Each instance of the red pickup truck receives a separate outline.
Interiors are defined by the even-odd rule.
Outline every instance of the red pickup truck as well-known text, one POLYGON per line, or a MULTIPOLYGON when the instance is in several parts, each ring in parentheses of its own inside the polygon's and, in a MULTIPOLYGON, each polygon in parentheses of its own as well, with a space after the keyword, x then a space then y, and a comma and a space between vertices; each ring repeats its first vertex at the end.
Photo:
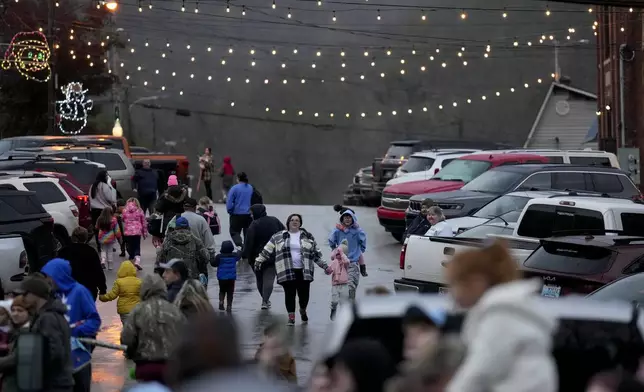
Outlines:
POLYGON ((498 152, 478 153, 465 156, 454 160, 447 165, 437 174, 429 180, 425 180, 398 184, 386 187, 383 191, 381 205, 377 211, 379 222, 396 240, 402 242, 404 233, 406 227, 405 218, 410 198, 415 195, 451 191, 459 189, 472 180, 488 170, 497 166, 533 163, 548 163, 547 158, 531 154, 517 154, 498 152))

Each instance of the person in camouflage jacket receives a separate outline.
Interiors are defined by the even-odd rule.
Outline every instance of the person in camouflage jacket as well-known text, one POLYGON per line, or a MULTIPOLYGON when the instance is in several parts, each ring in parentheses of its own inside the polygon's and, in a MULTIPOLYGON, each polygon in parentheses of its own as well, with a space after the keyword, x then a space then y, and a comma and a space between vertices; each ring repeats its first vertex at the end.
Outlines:
POLYGON ((183 217, 176 218, 176 225, 174 230, 168 233, 164 240, 161 250, 158 252, 155 269, 160 269, 161 264, 165 264, 174 259, 179 259, 184 261, 189 268, 189 278, 199 280, 199 275, 203 274, 208 277, 207 265, 211 256, 201 240, 192 235, 187 219, 183 217))
POLYGON ((162 382, 166 364, 180 339, 180 331, 186 322, 184 315, 178 307, 167 301, 166 296, 167 292, 165 283, 157 274, 145 276, 141 286, 141 301, 130 313, 121 332, 121 344, 127 345, 126 356, 135 361, 136 365, 135 376, 138 381, 155 381, 162 382))

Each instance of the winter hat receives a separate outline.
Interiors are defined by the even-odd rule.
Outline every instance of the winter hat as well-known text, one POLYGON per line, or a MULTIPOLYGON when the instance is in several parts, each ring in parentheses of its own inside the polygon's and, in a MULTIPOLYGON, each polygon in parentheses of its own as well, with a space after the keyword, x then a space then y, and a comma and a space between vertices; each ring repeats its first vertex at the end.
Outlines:
POLYGON ((390 355, 384 346, 376 340, 360 338, 347 342, 334 359, 334 363, 342 363, 348 368, 354 380, 357 387, 356 392, 383 392, 386 381, 396 373, 396 367, 390 355))
POLYGON ((30 277, 22 282, 19 291, 24 294, 29 293, 33 294, 40 298, 45 299, 49 299, 51 295, 52 288, 48 281, 44 278, 36 277, 30 277))
POLYGON ((167 185, 170 186, 175 186, 179 185, 177 176, 175 175, 170 175, 168 178, 167 185))
POLYGON ((348 254, 349 250, 349 247, 348 242, 345 238, 340 244, 339 248, 340 248, 345 255, 348 254))
POLYGON ((178 229, 185 228, 189 228, 189 224, 188 220, 184 217, 177 217, 175 223, 175 228, 178 229))

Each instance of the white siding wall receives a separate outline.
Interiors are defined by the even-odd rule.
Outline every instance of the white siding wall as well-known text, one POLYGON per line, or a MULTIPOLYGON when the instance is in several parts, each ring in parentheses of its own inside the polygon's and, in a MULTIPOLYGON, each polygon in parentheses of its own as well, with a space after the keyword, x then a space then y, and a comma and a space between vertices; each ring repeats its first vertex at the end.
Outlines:
POLYGON ((583 142, 592 124, 596 117, 596 101, 572 92, 555 87, 554 91, 546 105, 543 114, 530 142, 527 148, 556 148, 566 150, 570 149, 591 148, 597 149, 597 143, 588 143, 584 144, 583 142), (559 100, 567 100, 570 108, 568 114, 564 115, 557 114, 556 105, 559 100), (557 136, 559 140, 558 144, 556 140, 557 136))

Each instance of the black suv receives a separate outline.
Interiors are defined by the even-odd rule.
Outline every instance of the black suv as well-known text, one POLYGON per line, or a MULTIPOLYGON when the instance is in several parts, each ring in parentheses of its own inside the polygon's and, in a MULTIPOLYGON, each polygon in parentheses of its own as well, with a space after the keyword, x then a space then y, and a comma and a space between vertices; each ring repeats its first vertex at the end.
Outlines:
POLYGON ((34 192, 27 192, 8 189, 0 186, 0 234, 19 234, 23 240, 30 270, 37 271, 56 255, 56 242, 53 235, 54 227, 54 220, 44 209, 34 192))
POLYGON ((614 168, 594 167, 565 164, 526 164, 518 165, 499 166, 482 174, 458 190, 420 195, 416 195, 411 198, 406 218, 407 224, 418 215, 422 201, 426 199, 430 199, 443 209, 446 218, 454 218, 470 215, 495 198, 506 193, 519 190, 529 191, 560 190, 588 192, 608 195, 612 197, 630 199, 638 198, 641 194, 626 172, 614 168))

